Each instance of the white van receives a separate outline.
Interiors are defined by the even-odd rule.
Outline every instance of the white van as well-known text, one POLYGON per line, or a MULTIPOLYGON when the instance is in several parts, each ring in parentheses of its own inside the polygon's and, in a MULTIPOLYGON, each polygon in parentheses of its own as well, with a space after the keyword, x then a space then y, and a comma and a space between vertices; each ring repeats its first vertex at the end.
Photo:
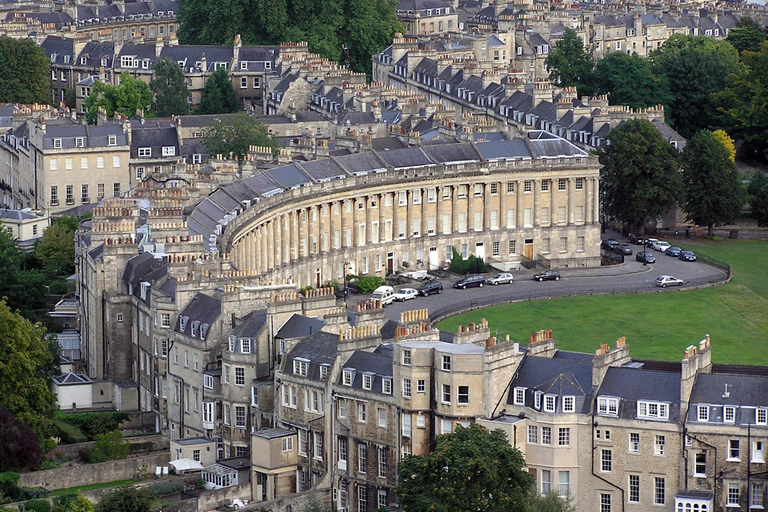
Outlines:
POLYGON ((394 288, 390 286, 379 286, 373 293, 370 299, 380 300, 383 307, 384 307, 390 304, 394 301, 395 293, 394 288))

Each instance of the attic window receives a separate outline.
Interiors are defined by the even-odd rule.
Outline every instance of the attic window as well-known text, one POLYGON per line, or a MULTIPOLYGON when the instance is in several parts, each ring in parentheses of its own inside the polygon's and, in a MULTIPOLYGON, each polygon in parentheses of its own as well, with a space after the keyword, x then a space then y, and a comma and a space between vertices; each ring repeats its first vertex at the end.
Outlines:
POLYGON ((180 330, 183 332, 185 329, 188 321, 188 317, 184 316, 181 316, 180 319, 180 330))
POLYGON ((228 351, 231 352, 235 352, 235 346, 236 340, 235 336, 229 336, 228 339, 228 351))
POLYGON ((248 66, 248 63, 246 62, 241 62, 240 65, 240 69, 243 70, 247 70, 248 66))
POLYGON ((563 401, 562 407, 564 413, 571 413, 575 412, 575 396, 564 396, 563 401))
POLYGON ((142 300, 146 300, 147 296, 147 291, 150 287, 150 283, 148 282, 141 282, 141 289, 140 293, 141 297, 142 300))
POLYGON ((75 140, 75 147, 84 147, 84 138, 80 137, 77 137, 75 140))
POLYGON ((392 379, 388 378, 384 379, 382 379, 382 393, 384 394, 391 395, 392 393, 392 379))
POLYGON ((192 322, 191 327, 190 335, 193 337, 196 337, 198 328, 200 323, 200 322, 196 320, 192 322))
POLYGON ((544 412, 555 412, 556 400, 556 395, 545 395, 544 398, 544 412))
POLYGON ((115 135, 110 135, 108 138, 108 145, 110 146, 114 146, 117 144, 115 135))
POLYGON ((202 324, 200 330, 200 336, 203 341, 205 339, 209 328, 209 324, 205 323, 206 324, 202 324))
POLYGON ((353 376, 353 371, 351 370, 345 370, 347 369, 343 370, 343 385, 348 386, 352 386, 353 376))
POLYGON ((364 374, 363 377, 363 381, 362 385, 364 390, 370 390, 372 386, 373 378, 373 376, 369 374, 364 374))
POLYGON ((516 387, 514 390, 514 404, 517 405, 525 405, 525 394, 526 388, 520 387, 516 387))
POLYGON ((618 411, 619 399, 611 397, 599 397, 597 403, 597 410, 598 414, 618 415, 618 411))
POLYGON ((151 155, 151 147, 141 147, 139 148, 138 149, 138 156, 141 157, 150 157, 151 155))
MULTIPOLYGON (((81 57, 80 61, 81 65, 86 65, 87 63, 87 57, 81 57)), ((65 63, 66 63, 68 59, 66 57, 65 59, 65 63)))
POLYGON ((265 62, 264 65, 265 69, 270 70, 272 66, 272 63, 270 62, 265 62))
POLYGON ((669 405, 665 403, 642 401, 638 401, 637 406, 637 414, 638 418, 647 419, 661 419, 665 420, 669 418, 669 405))
POLYGON ((105 67, 108 66, 108 59, 106 58, 102 58, 101 61, 101 66, 105 67))
POLYGON ((142 64, 142 69, 149 69, 150 65, 149 67, 150 62, 149 59, 143 59, 142 64))
POLYGON ((62 139, 54 139, 53 142, 53 147, 57 149, 63 148, 62 147, 62 139))
POLYGON ((175 149, 177 149, 173 146, 166 146, 162 147, 162 156, 175 156, 176 152, 175 149))
POLYGON ((320 378, 325 380, 328 376, 329 365, 323 363, 320 367, 320 378))
POLYGON ((309 361, 305 360, 298 359, 294 359, 293 364, 293 374, 301 376, 307 376, 308 367, 309 361))
POLYGON ((251 339, 249 338, 242 338, 241 341, 241 353, 243 353, 247 354, 251 353, 251 339))

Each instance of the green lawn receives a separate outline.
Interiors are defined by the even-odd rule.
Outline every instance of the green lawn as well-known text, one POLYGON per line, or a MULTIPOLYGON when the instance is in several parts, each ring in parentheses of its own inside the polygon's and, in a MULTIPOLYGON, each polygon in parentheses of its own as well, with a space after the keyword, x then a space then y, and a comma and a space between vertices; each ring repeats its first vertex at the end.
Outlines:
POLYGON ((733 279, 729 284, 711 288, 671 293, 589 296, 524 302, 490 307, 451 317, 437 324, 441 330, 455 332, 459 325, 486 318, 492 331, 502 336, 508 332, 513 340, 527 344, 530 332, 541 329, 552 329, 558 348, 591 353, 603 343, 612 344, 619 337, 626 336, 633 358, 642 359, 681 360, 685 347, 697 342, 710 333, 713 346, 713 361, 721 363, 768 365, 768 242, 739 240, 686 242, 683 246, 731 264, 733 279))
MULTIPOLYGON (((136 483, 138 481, 134 479, 124 480, 97 484, 93 484, 65 489, 54 490, 45 496, 48 498, 74 493, 99 489, 115 487, 136 483)), ((78 469, 73 468, 73 472, 78 469)))

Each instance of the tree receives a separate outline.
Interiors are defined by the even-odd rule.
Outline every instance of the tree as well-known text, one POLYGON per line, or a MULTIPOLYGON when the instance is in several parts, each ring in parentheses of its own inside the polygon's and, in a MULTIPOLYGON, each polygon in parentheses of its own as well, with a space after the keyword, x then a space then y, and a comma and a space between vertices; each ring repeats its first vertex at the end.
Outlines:
POLYGON ((563 39, 557 42, 552 50, 545 60, 545 64, 549 72, 549 78, 556 85, 562 87, 577 87, 579 96, 592 95, 592 88, 594 61, 592 57, 577 34, 573 29, 566 29, 563 39))
POLYGON ((648 60, 635 54, 629 55, 623 52, 612 52, 597 62, 594 75, 596 94, 608 94, 611 105, 625 105, 635 108, 645 108, 670 103, 672 99, 667 81, 665 76, 655 74, 648 60))
POLYGON ((78 226, 78 221, 76 217, 63 217, 56 220, 46 229, 40 242, 36 245, 35 254, 47 274, 56 276, 71 275, 74 271, 75 249, 74 236, 78 226))
POLYGON ((95 82, 90 95, 85 99, 86 117, 88 124, 96 124, 98 117, 98 111, 99 107, 105 108, 107 117, 112 117, 116 112, 128 117, 134 117, 137 111, 144 111, 148 109, 152 100, 152 92, 147 84, 134 78, 125 70, 120 76, 120 84, 116 86, 99 81, 95 82))
POLYGON ((745 51, 756 52, 760 50, 760 46, 766 39, 766 33, 760 24, 748 16, 742 16, 735 26, 729 30, 726 40, 734 46, 741 55, 745 51))
POLYGON ((3 377, 0 381, 0 405, 4 406, 18 421, 28 424, 40 442, 48 436, 55 402, 55 397, 48 388, 48 369, 52 357, 45 331, 39 324, 34 325, 17 313, 12 312, 4 300, 0 300, 0 373, 3 377))
POLYGON ((710 98, 712 94, 723 89, 726 84, 726 77, 740 69, 737 50, 730 44, 710 37, 675 34, 663 43, 662 47, 651 54, 650 59, 657 74, 665 76, 669 84, 672 99, 670 103, 672 121, 675 128, 683 137, 690 138, 696 131, 709 127, 713 120, 711 114, 714 110, 710 98))
POLYGON ((41 272, 25 267, 26 259, 18 247, 16 241, 12 239, 10 233, 5 230, 0 230, 0 267, 3 273, 0 283, 0 298, 6 297, 9 306, 20 311, 23 316, 30 319, 34 318, 36 310, 44 309, 46 305, 45 298, 46 292, 45 285, 46 281, 45 277, 41 272))
POLYGON ((227 71, 223 67, 216 70, 207 80, 202 92, 202 99, 195 112, 197 114, 216 114, 237 112, 239 109, 239 103, 227 71))
POLYGON ((233 116, 229 116, 225 119, 218 119, 211 125, 203 130, 203 144, 210 155, 228 155, 232 153, 234 157, 241 161, 248 152, 250 146, 270 147, 274 151, 277 147, 277 142, 269 135, 264 127, 247 114, 242 111, 233 116))
POLYGON ((89 449, 81 450, 81 456, 85 455, 88 463, 95 463, 104 462, 110 460, 119 460, 127 458, 130 453, 130 443, 124 442, 122 434, 119 430, 110 432, 96 435, 94 445, 89 449))
POLYGON ((0 472, 12 470, 37 469, 42 461, 42 453, 37 435, 31 429, 28 425, 19 421, 4 407, 0 405, 0 472))
POLYGON ((608 133, 610 144, 600 147, 597 152, 600 162, 603 166, 601 173, 601 183, 603 207, 605 213, 624 223, 634 231, 640 228, 646 220, 655 219, 668 211, 680 197, 682 184, 678 168, 678 153, 661 135, 651 122, 643 119, 628 120, 608 133))
POLYGON ((722 127, 733 137, 744 142, 743 150, 763 160, 768 159, 768 104, 765 100, 768 96, 768 42, 764 42, 758 52, 745 51, 742 55, 742 62, 745 66, 727 78, 725 89, 713 94, 714 116, 722 127))
POLYGON ((732 222, 739 214, 743 205, 743 193, 735 164, 723 143, 708 130, 702 130, 689 140, 683 152, 682 165, 682 173, 685 191, 682 208, 690 219, 697 224, 708 226, 708 236, 712 236, 714 224, 732 222))
POLYGON ((347 55, 346 65, 354 71, 370 73, 371 67, 371 57, 391 44, 393 34, 398 31, 402 31, 402 26, 394 12, 399 2, 395 0, 347 0, 347 19, 344 24, 345 29, 342 33, 342 46, 345 50, 347 55))
POLYGON ((728 150, 731 160, 735 162, 736 150, 734 142, 732 138, 723 130, 714 130, 713 134, 724 146, 728 150))
POLYGON ((768 227, 768 186, 764 186, 756 195, 754 195, 750 204, 752 216, 760 227, 768 227))
POLYGON ((448 512, 461 511, 508 512, 525 510, 525 502, 533 483, 533 477, 525 470, 525 462, 519 450, 511 446, 503 431, 497 430, 490 432, 478 424, 472 424, 467 428, 457 427, 455 432, 437 437, 435 450, 427 456, 408 456, 401 462, 395 491, 405 511, 421 511, 448 512))
POLYGON ((150 84, 150 89, 155 96, 152 106, 152 108, 158 117, 169 117, 175 115, 183 115, 189 112, 188 98, 190 94, 186 84, 186 80, 183 71, 179 65, 170 59, 159 59, 154 66, 154 79, 150 84))
POLYGON ((2 36, 0 40, 0 67, 3 71, 0 75, 0 102, 25 103, 48 103, 51 97, 50 82, 50 61, 46 56, 44 51, 32 39, 15 39, 10 37, 2 36))
POLYGON ((110 492, 103 497, 95 507, 95 512, 149 512, 150 508, 150 504, 153 498, 151 493, 146 489, 141 489, 129 486, 125 486, 110 492))
POLYGON ((74 499, 68 500, 60 510, 54 507, 53 512, 94 512, 95 509, 93 503, 88 498, 78 492, 74 499))

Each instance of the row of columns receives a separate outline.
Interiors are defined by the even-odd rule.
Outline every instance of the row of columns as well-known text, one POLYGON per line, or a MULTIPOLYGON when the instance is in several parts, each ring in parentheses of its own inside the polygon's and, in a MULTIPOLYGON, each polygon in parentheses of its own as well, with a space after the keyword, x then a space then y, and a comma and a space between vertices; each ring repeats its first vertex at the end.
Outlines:
MULTIPOLYGON (((236 262, 239 268, 262 272, 288 262, 317 253, 351 246, 358 247, 373 243, 400 239, 400 220, 405 222, 404 238, 414 236, 414 219, 419 218, 418 237, 426 236, 429 228, 429 189, 435 189, 434 234, 453 233, 459 232, 459 215, 464 214, 464 228, 460 232, 475 232, 475 197, 483 197, 482 231, 491 229, 491 198, 498 194, 497 227, 520 228, 541 227, 542 183, 547 183, 550 196, 549 226, 566 226, 575 224, 575 178, 565 178, 566 190, 560 191, 558 179, 518 180, 416 188, 393 192, 369 194, 356 199, 341 199, 301 208, 278 215, 258 226, 237 243, 244 248, 237 251, 236 262), (559 192, 567 193, 567 217, 564 224, 553 222, 558 207, 557 196, 559 192), (514 183, 515 207, 514 226, 507 226, 508 183, 514 183), (526 193, 533 193, 532 217, 526 226, 524 199, 526 193), (384 199, 391 195, 392 218, 383 214, 384 199), (449 212, 442 198, 447 188, 451 203, 449 212), (466 186, 466 196, 459 198, 459 189, 466 186), (420 194, 420 204, 413 204, 415 193, 420 194), (443 216, 449 213, 449 226, 445 226, 443 216), (480 195, 475 196, 475 185, 481 185, 480 195), (405 192, 405 204, 400 206, 400 195, 405 192), (490 192, 492 183, 498 188, 495 195, 490 192), (526 182, 530 182, 531 192, 525 191, 526 182), (350 230, 349 244, 346 235, 346 230, 350 230), (362 210, 358 206, 359 201, 363 202, 362 210), (372 201, 376 201, 376 207, 372 208, 372 201), (386 228, 391 219, 391 229, 386 228), (466 205, 459 204, 466 198, 466 205), (350 212, 345 211, 349 203, 350 212), (348 213, 353 217, 347 220, 348 213)), ((584 218, 578 225, 599 223, 599 181, 597 177, 582 178, 584 197, 584 218)))

